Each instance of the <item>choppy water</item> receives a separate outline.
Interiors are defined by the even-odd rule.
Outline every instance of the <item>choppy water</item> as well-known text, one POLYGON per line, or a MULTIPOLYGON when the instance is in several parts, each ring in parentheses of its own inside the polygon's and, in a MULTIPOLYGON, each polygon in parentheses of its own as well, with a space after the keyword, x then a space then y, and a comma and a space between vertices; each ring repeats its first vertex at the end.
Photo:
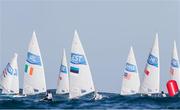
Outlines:
POLYGON ((43 95, 37 95, 25 97, 12 97, 8 96, 0 95, 0 108, 16 108, 14 109, 23 108, 32 108, 30 109, 37 108, 56 108, 61 109, 59 108, 66 109, 106 109, 110 108, 121 109, 132 109, 130 108, 139 109, 148 109, 152 108, 161 109, 180 109, 180 97, 168 97, 164 98, 160 97, 148 97, 142 96, 144 97, 138 96, 122 96, 118 94, 110 93, 99 93, 102 94, 104 98, 100 100, 95 101, 88 98, 87 99, 88 96, 85 98, 73 100, 70 100, 66 97, 68 96, 62 96, 56 95, 54 94, 55 90, 51 90, 53 93, 54 101, 50 102, 43 101, 39 101, 45 96, 43 95))

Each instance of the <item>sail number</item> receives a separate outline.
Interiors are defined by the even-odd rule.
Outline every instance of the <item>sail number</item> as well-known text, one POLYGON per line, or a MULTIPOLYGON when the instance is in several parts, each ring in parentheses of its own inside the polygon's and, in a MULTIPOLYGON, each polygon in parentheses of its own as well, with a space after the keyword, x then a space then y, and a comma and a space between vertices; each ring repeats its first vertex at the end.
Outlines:
POLYGON ((74 64, 79 64, 86 65, 86 61, 84 55, 77 54, 73 53, 71 53, 71 63, 74 64))
POLYGON ((154 56, 151 54, 150 54, 147 61, 148 63, 149 64, 153 66, 158 67, 158 58, 154 56))
POLYGON ((174 67, 178 68, 179 66, 178 61, 176 59, 172 59, 171 62, 172 67, 174 67))
POLYGON ((14 71, 10 64, 9 62, 6 67, 6 68, 9 74, 10 73, 12 76, 14 71))
POLYGON ((64 73, 68 73, 67 72, 66 66, 62 65, 60 67, 60 72, 64 73))
POLYGON ((18 74, 18 73, 17 69, 13 69, 11 65, 10 64, 9 62, 6 67, 7 72, 11 75, 13 75, 17 76, 18 74))
POLYGON ((128 63, 126 63, 126 67, 125 70, 131 72, 136 72, 137 70, 136 71, 136 66, 132 64, 128 63))
POLYGON ((28 52, 27 55, 27 60, 25 60, 31 64, 38 65, 42 66, 41 65, 41 61, 40 56, 36 55, 32 53, 28 52))

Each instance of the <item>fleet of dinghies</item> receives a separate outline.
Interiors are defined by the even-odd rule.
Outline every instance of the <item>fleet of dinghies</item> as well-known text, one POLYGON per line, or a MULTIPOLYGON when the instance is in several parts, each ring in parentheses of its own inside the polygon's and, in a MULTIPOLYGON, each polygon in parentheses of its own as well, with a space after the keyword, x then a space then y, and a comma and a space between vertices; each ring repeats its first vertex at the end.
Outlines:
MULTIPOLYGON (((67 62, 65 48, 63 51, 62 58, 60 64, 58 77, 57 82, 56 94, 62 95, 64 94, 68 94, 70 99, 76 99, 91 93, 94 93, 94 99, 100 99, 103 97, 96 90, 94 84, 89 64, 77 31, 75 30, 73 39, 72 44, 69 67, 67 62)), ((120 93, 122 95, 129 95, 140 94, 151 95, 160 93, 160 66, 159 51, 159 47, 158 34, 156 34, 155 40, 152 48, 149 54, 145 68, 143 81, 140 83, 138 68, 134 54, 133 47, 131 47, 128 56, 125 66, 122 82, 122 87, 120 93)), ((33 95, 47 92, 46 91, 46 84, 44 68, 40 50, 35 32, 33 32, 31 40, 28 47, 27 56, 25 63, 24 74, 23 95, 33 95)), ((17 59, 18 55, 15 53, 11 61, 7 64, 0 77, 0 85, 1 93, 9 95, 10 94, 19 94, 19 87, 18 68, 17 59)), ((175 40, 172 55, 171 61, 170 72, 171 79, 175 80, 180 88, 180 70, 178 54, 175 40)))

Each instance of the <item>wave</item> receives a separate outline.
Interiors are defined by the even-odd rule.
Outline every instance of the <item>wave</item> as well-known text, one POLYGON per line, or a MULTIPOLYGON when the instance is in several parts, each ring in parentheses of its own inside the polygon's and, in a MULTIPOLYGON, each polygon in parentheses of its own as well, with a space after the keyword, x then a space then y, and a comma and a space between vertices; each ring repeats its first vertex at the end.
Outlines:
POLYGON ((52 109, 58 108, 59 109, 180 109, 180 100, 179 96, 173 97, 164 97, 166 98, 160 97, 152 97, 136 95, 128 96, 122 96, 118 94, 112 93, 99 93, 104 97, 100 100, 94 100, 90 98, 91 94, 85 96, 79 99, 71 100, 68 99, 68 95, 59 95, 55 94, 55 90, 51 90, 53 94, 54 100, 51 102, 41 101, 41 99, 46 95, 44 94, 35 95, 24 97, 14 97, 11 95, 0 95, 0 108, 3 109, 28 109, 26 108, 33 109, 37 109, 41 108, 52 109))

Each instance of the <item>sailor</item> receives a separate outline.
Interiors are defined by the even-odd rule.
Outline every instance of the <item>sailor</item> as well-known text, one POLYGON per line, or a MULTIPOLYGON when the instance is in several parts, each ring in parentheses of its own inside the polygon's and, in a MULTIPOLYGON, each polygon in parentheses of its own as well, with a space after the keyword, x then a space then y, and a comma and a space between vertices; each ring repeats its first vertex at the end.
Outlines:
POLYGON ((97 91, 95 91, 94 96, 94 98, 92 99, 96 100, 100 100, 104 97, 100 94, 99 95, 97 91))
POLYGON ((149 96, 149 97, 153 95, 149 93, 146 95, 149 96))
POLYGON ((162 90, 161 93, 162 97, 166 97, 166 95, 162 90))
POLYGON ((52 93, 48 90, 45 98, 43 99, 45 100, 50 101, 54 100, 53 99, 52 93))

